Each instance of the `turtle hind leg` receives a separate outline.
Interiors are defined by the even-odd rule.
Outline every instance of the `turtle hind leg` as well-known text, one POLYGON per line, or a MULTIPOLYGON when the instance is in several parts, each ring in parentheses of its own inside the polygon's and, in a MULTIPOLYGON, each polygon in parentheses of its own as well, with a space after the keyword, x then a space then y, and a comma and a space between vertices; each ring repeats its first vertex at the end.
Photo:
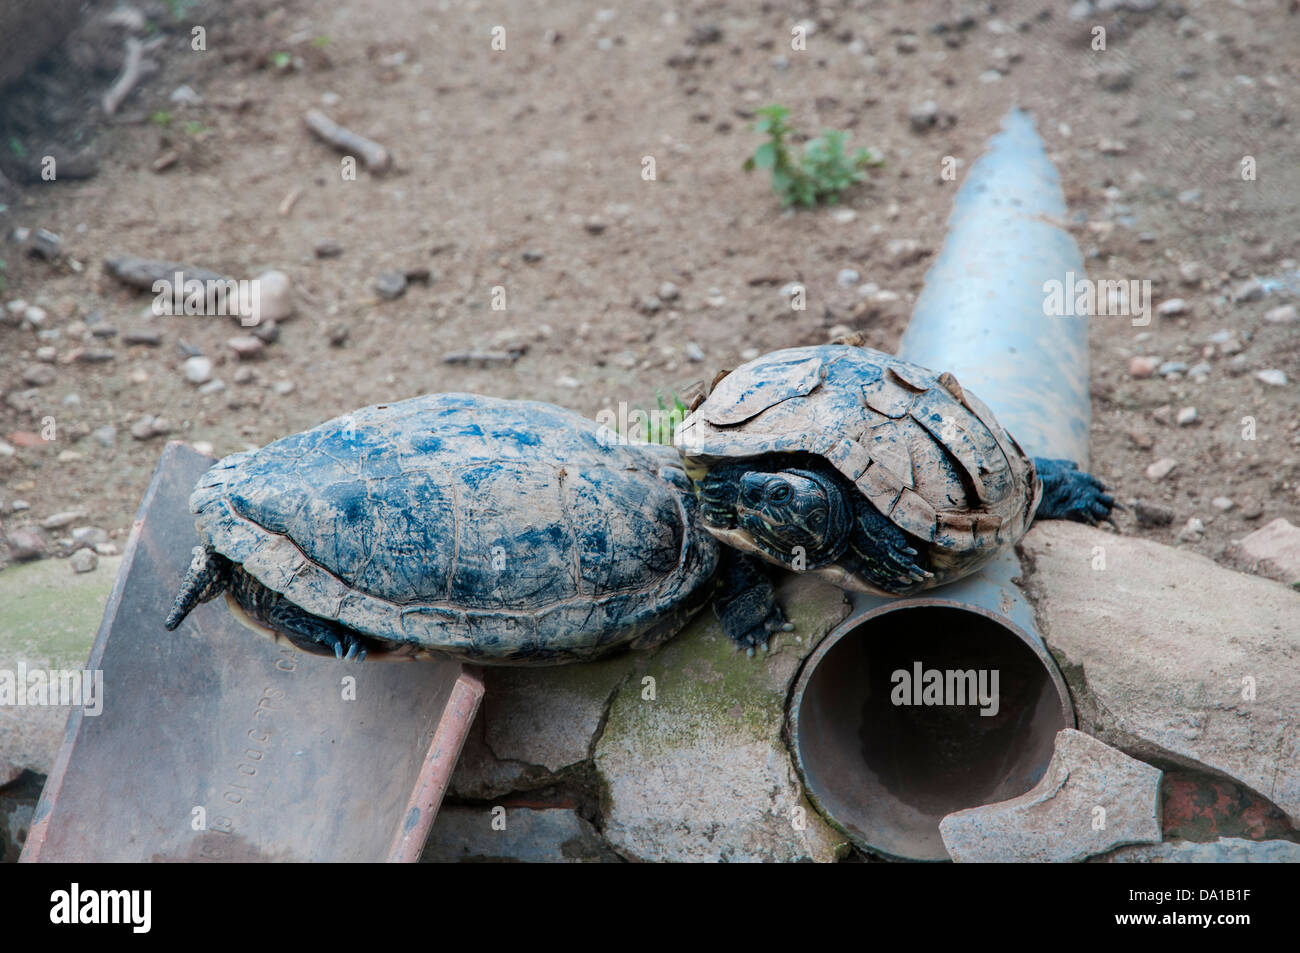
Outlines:
POLYGON ((193 551, 193 557, 171 610, 163 623, 166 630, 174 631, 197 604, 209 601, 225 590, 230 583, 233 564, 224 556, 207 546, 196 546, 193 551))
POLYGON ((1110 520, 1112 508, 1117 505, 1112 496, 1106 493, 1104 484, 1091 474, 1080 471, 1074 461, 1034 458, 1033 463, 1042 487, 1042 497, 1034 518, 1045 519, 1065 519, 1094 525, 1099 521, 1110 520))
POLYGON ((794 626, 786 620, 776 599, 773 586, 757 557, 724 548, 721 578, 721 592, 714 602, 714 610, 726 635, 752 657, 756 648, 768 651, 770 635, 778 631, 792 631, 794 626))
POLYGON ((336 621, 317 616, 307 612, 280 594, 264 586, 241 568, 235 568, 231 574, 230 590, 237 602, 252 619, 283 635, 300 650, 311 654, 333 656, 339 659, 362 661, 366 657, 368 639, 336 621))

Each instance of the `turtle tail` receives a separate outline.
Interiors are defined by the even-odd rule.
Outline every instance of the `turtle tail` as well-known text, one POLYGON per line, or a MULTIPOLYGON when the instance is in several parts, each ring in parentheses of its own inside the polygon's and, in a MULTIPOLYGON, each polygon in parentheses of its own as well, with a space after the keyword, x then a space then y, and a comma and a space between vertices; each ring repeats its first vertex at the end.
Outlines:
POLYGON ((197 604, 209 601, 224 591, 231 581, 232 562, 209 546, 196 546, 193 551, 193 558, 170 612, 164 622, 165 628, 170 631, 175 630, 197 604))

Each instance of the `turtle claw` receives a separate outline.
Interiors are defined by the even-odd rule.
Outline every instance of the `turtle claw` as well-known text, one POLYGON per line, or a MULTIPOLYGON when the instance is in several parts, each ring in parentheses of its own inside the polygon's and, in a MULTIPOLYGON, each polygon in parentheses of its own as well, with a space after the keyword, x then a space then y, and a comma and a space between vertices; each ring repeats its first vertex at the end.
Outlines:
POLYGON ((1071 520, 1095 526, 1100 521, 1110 521, 1111 512, 1118 504, 1106 490, 1105 484, 1092 474, 1079 470, 1073 461, 1036 458, 1033 462, 1042 486, 1042 497, 1035 518, 1071 520))

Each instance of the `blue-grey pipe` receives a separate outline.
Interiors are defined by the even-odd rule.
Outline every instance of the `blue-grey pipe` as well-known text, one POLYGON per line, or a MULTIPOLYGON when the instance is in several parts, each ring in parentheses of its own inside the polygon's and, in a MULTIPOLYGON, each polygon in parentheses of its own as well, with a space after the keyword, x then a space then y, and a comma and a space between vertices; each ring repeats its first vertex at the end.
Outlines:
POLYGON ((1087 279, 1078 247, 1064 227, 1067 213, 1059 178, 1027 113, 1013 108, 984 155, 975 162, 957 194, 943 250, 926 276, 924 287, 899 346, 898 356, 931 369, 949 371, 992 409, 998 420, 1031 456, 1070 459, 1087 469, 1090 410, 1086 315, 1047 314, 1073 308, 1048 307, 1050 282, 1060 282, 1061 299, 1067 296, 1073 282, 1087 279))
MULTIPOLYGON (((853 613, 807 658, 790 698, 790 738, 808 794, 821 811, 857 844, 892 857, 921 860, 947 859, 937 826, 944 812, 1010 798, 1029 789, 1047 768, 1057 730, 1075 725, 1075 713, 1066 683, 1038 631, 1032 607, 1016 583, 1021 564, 1009 550, 974 575, 903 600, 855 594, 853 613), (956 632, 959 659, 968 638, 1009 668, 1025 665, 1025 649, 1042 665, 1031 677, 1031 698, 1022 714, 1024 729, 1006 749, 992 749, 992 776, 1001 786, 957 791, 949 805, 925 787, 925 750, 888 758, 865 754, 882 733, 900 730, 866 716, 880 691, 881 668, 900 636, 916 639, 918 657, 956 632)), ((1064 227, 1066 208, 1058 177, 1027 113, 1013 109, 958 191, 945 245, 930 271, 899 349, 899 356, 937 371, 951 371, 963 387, 976 393, 1030 456, 1070 459, 1087 468, 1090 411, 1087 317, 1048 312, 1050 281, 1062 282, 1062 291, 1087 278, 1077 246, 1064 227)), ((975 729, 971 738, 936 742, 934 748, 976 746, 983 734, 975 729)))

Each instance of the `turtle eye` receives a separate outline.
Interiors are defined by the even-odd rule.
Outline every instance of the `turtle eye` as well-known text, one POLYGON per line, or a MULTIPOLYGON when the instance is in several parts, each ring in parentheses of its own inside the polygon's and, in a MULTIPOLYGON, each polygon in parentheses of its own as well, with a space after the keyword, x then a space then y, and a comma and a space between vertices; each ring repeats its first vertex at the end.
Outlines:
POLYGON ((772 490, 769 495, 769 499, 772 503, 781 504, 789 501, 793 492, 788 484, 783 483, 772 490))

